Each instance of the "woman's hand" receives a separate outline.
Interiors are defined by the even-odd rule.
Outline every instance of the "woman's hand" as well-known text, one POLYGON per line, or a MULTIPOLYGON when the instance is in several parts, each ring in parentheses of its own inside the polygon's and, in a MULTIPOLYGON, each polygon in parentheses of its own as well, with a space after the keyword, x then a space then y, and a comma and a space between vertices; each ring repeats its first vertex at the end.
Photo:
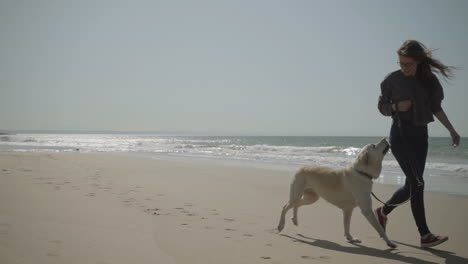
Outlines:
POLYGON ((401 112, 405 112, 409 111, 412 105, 411 101, 409 100, 404 100, 406 101, 401 101, 396 105, 397 109, 397 111, 401 112))
POLYGON ((454 130, 450 132, 452 139, 452 143, 453 147, 457 147, 460 143, 460 137, 458 133, 454 130))
POLYGON ((445 110, 440 110, 440 111, 434 114, 437 118, 447 129, 450 133, 452 140, 452 145, 453 147, 457 147, 460 143, 460 137, 458 133, 457 133, 455 129, 452 125, 444 111, 445 110))

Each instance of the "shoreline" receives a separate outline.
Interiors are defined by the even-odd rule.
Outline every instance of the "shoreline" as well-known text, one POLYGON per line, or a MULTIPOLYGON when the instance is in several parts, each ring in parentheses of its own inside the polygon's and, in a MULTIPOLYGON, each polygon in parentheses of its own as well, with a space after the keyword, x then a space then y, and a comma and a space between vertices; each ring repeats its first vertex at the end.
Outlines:
MULTIPOLYGON (((257 169, 276 170, 286 172, 293 175, 297 169, 307 164, 275 163, 268 161, 258 160, 236 159, 224 157, 218 158, 214 157, 192 156, 188 155, 152 153, 124 152, 83 152, 79 151, 55 152, 48 151, 40 152, 0 151, 0 153, 25 153, 48 154, 60 154, 75 153, 87 155, 107 155, 119 157, 133 157, 172 162, 182 162, 206 164, 215 164, 219 165, 257 169)), ((468 184, 464 182, 461 183, 460 191, 453 190, 449 191, 441 190, 441 188, 430 183, 435 180, 429 176, 426 176, 425 180, 427 181, 425 192, 429 192, 452 195, 466 197, 468 197, 468 192, 463 187, 468 184)), ((394 188, 394 190, 403 185, 404 176, 400 177, 400 179, 395 179, 395 172, 390 172, 391 176, 387 179, 382 179, 388 171, 385 171, 385 166, 381 175, 382 176, 373 182, 378 185, 390 186, 394 188)), ((436 179, 440 182, 444 182, 440 179, 436 179)), ((463 177, 457 180, 463 180, 463 177)), ((401 171, 400 175, 404 175, 401 171)))
MULTIPOLYGON (((351 225, 352 234, 364 240, 362 244, 349 244, 344 240, 341 211, 322 200, 311 206, 301 208, 297 228, 288 220, 285 230, 279 234, 275 231, 281 207, 287 200, 291 173, 270 169, 237 167, 213 162, 190 162, 159 160, 102 153, 96 154, 74 153, 1 153, 0 160, 0 263, 128 263, 137 259, 139 263, 370 263, 468 263, 468 255, 464 247, 468 242, 468 232, 464 227, 468 197, 430 192, 426 193, 427 218, 432 232, 450 236, 450 240, 432 250, 419 249, 419 238, 408 204, 392 212, 387 230, 390 238, 398 244, 397 250, 390 251, 360 213, 359 209, 355 210, 351 225)), ((376 183, 374 190, 385 197, 393 193, 394 187, 376 183)))
MULTIPOLYGON (((242 137, 178 136, 124 135, 112 134, 108 135, 26 134, 0 139, 0 151, 22 151, 51 153, 58 152, 104 153, 155 157, 166 160, 192 160, 214 162, 219 162, 250 167, 283 170, 291 172, 304 165, 320 165, 337 168, 349 166, 362 146, 378 139, 370 137, 280 137, 250 136, 242 137)), ((447 140, 433 138, 431 144, 432 148, 428 155, 425 172, 426 190, 459 195, 468 195, 468 148, 461 147, 455 150, 446 145, 447 140)), ((376 183, 399 186, 403 185, 405 178, 397 162, 392 155, 387 155, 384 161, 382 174, 376 183)))

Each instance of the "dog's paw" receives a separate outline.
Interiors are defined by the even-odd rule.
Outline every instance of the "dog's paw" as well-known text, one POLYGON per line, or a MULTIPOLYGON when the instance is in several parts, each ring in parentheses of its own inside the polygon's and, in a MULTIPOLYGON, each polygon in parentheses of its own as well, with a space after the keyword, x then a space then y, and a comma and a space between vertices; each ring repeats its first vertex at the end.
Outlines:
POLYGON ((278 224, 277 229, 280 233, 281 232, 285 226, 285 216, 282 214, 280 218, 280 220, 278 224))
POLYGON ((277 228, 278 232, 281 232, 284 228, 284 223, 280 224, 282 223, 280 223, 277 228))
POLYGON ((347 238, 347 241, 350 243, 354 243, 352 244, 357 243, 362 243, 362 241, 360 239, 351 237, 352 238, 347 238))
POLYGON ((295 226, 298 226, 298 222, 297 218, 291 218, 292 221, 295 226))
POLYGON ((390 241, 387 241, 387 245, 391 248, 393 249, 397 247, 398 246, 394 243, 390 241))

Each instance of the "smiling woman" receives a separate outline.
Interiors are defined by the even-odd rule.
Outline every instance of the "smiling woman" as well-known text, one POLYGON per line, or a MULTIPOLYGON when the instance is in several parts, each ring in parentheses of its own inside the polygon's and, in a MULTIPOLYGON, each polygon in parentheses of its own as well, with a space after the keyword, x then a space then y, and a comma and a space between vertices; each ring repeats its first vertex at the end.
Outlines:
POLYGON ((417 68, 418 62, 414 59, 410 57, 400 56, 399 55, 399 60, 398 64, 399 64, 405 76, 415 76, 417 68))
POLYGON ((428 129, 427 124, 434 121, 433 114, 448 129, 451 135, 453 145, 458 146, 460 137, 448 119, 441 105, 444 96, 442 86, 433 72, 440 73, 447 78, 451 78, 451 73, 454 68, 443 64, 439 61, 431 57, 431 52, 421 43, 415 40, 406 40, 398 50, 399 62, 401 69, 388 75, 381 85, 381 95, 379 99, 378 107, 381 113, 386 116, 392 116, 393 122, 390 134, 390 139, 392 152, 406 176, 405 185, 396 191, 385 206, 376 210, 380 224, 385 228, 388 214, 395 208, 394 204, 399 204, 411 198, 411 209, 421 237, 421 247, 430 247, 435 246, 449 239, 444 236, 436 236, 431 233, 426 221, 424 202, 424 184, 423 173, 425 168, 428 149, 428 129))
POLYGON ((402 69, 406 76, 416 76, 421 80, 428 81, 433 80, 433 72, 440 73, 446 78, 452 78, 453 76, 452 71, 456 69, 455 67, 445 65, 437 59, 432 58, 432 51, 426 48, 421 42, 414 40, 406 40, 402 45, 397 51, 400 60, 399 63, 402 69))

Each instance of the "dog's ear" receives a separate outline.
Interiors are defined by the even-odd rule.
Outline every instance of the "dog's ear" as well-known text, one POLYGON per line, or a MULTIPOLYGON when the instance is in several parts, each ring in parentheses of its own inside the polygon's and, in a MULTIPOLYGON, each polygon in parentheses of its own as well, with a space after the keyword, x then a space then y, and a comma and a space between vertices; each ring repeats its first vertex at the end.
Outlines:
POLYGON ((363 154, 362 152, 359 158, 359 161, 362 165, 367 166, 369 165, 369 156, 368 151, 364 151, 363 154))

